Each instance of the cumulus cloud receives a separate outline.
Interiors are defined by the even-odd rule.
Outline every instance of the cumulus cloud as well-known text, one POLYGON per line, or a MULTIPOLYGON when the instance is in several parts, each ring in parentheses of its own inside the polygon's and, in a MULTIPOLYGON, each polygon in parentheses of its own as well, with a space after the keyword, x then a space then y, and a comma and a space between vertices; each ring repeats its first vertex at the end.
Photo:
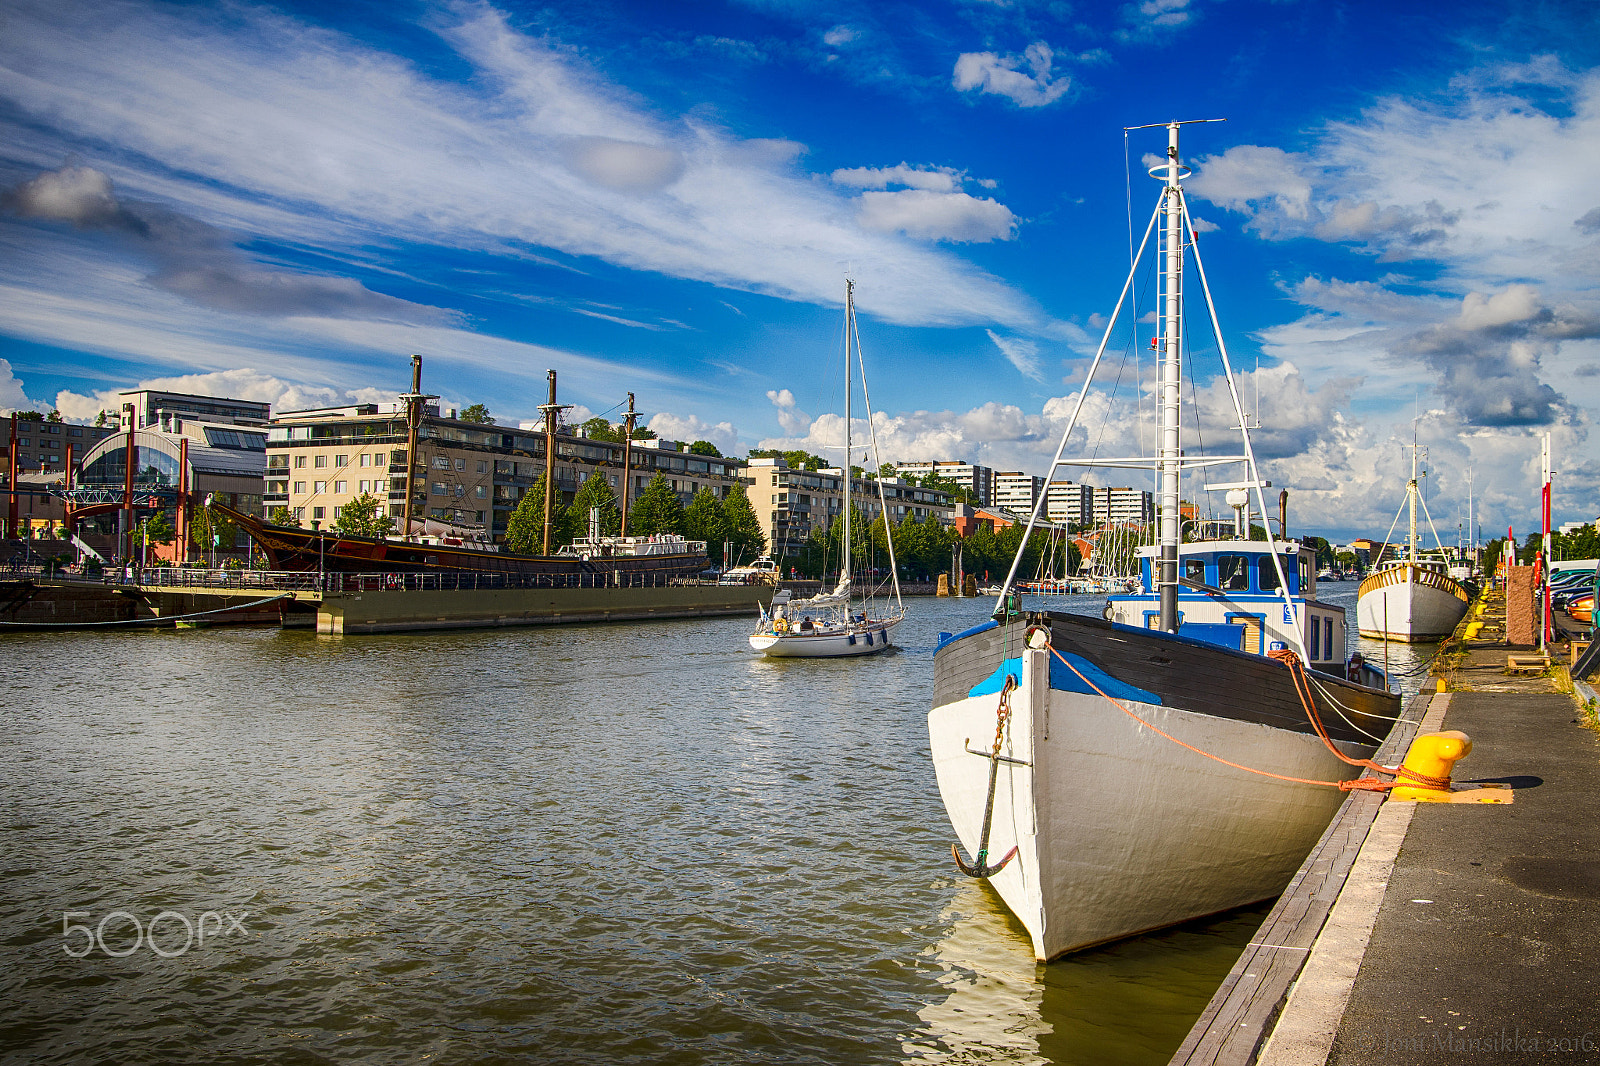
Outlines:
POLYGON ((1022 56, 1002 55, 992 52, 963 53, 957 58, 952 77, 953 88, 963 92, 973 91, 1004 96, 1020 107, 1028 108, 1041 107, 1053 103, 1068 92, 1072 83, 1070 77, 1052 77, 1053 51, 1045 42, 1039 41, 1028 46, 1022 56))
POLYGON ((79 229, 105 231, 127 240, 134 250, 151 261, 156 269, 144 279, 148 284, 213 309, 252 315, 392 318, 407 321, 436 321, 449 317, 442 311, 376 292, 353 279, 262 270, 248 263, 222 230, 157 204, 118 199, 109 175, 87 166, 70 165, 37 175, 0 194, 0 206, 21 218, 70 223, 79 229))
POLYGON ((1015 233, 1017 219, 1006 206, 988 198, 977 198, 965 193, 943 194, 920 189, 890 191, 869 191, 862 194, 858 221, 863 228, 882 233, 900 233, 920 239, 959 242, 982 242, 1011 239, 1015 233))
POLYGON ((1313 186, 1308 174, 1313 168, 1306 157, 1274 147, 1244 145, 1236 146, 1217 156, 1202 157, 1197 164, 1197 172, 1185 185, 1192 194, 1235 212, 1249 214, 1258 227, 1266 224, 1263 220, 1272 217, 1266 210, 1269 205, 1277 215, 1300 221, 1307 218, 1313 186))
POLYGON ((685 442, 704 440, 714 445, 725 455, 735 454, 739 447, 739 435, 734 425, 727 420, 710 425, 694 415, 682 416, 661 412, 648 419, 649 428, 663 438, 685 442))
POLYGON ((866 167, 837 169, 832 173, 831 180, 837 184, 864 189, 886 189, 893 185, 941 193, 950 193, 958 190, 964 177, 963 173, 952 168, 930 166, 918 168, 903 162, 896 166, 876 168, 866 167))
MULTIPOLYGON (((49 406, 31 400, 25 395, 22 381, 16 377, 9 361, 0 357, 0 411, 7 413, 36 410, 41 411, 49 411, 49 406)), ((68 417, 63 411, 64 417, 68 417)))
MULTIPOLYGON (((180 375, 147 379, 129 388, 160 390, 269 403, 275 413, 346 404, 394 402, 398 391, 386 391, 374 388, 346 389, 287 381, 273 374, 253 368, 240 368, 225 371, 180 375)), ((65 418, 78 421, 90 421, 102 410, 116 410, 120 402, 118 393, 129 389, 111 389, 86 396, 64 389, 57 393, 56 405, 65 418)))
POLYGON ((767 390, 767 397, 777 410, 777 415, 779 423, 786 433, 795 434, 803 432, 809 427, 811 420, 809 415, 797 407, 796 399, 790 389, 767 390))

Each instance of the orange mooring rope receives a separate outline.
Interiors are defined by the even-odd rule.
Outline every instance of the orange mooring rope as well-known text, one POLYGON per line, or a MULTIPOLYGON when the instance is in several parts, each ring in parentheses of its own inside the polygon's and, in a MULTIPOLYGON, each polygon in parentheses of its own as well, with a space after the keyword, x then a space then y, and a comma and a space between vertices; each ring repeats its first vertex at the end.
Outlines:
MULTIPOLYGON (((1367 777, 1346 781, 1330 781, 1301 778, 1279 774, 1243 765, 1220 757, 1181 740, 1155 726, 1106 693, 1049 644, 1050 652, 1098 694, 1144 727, 1176 744, 1204 757, 1231 767, 1272 779, 1337 788, 1345 791, 1362 790, 1382 791, 1394 787, 1394 782, 1386 782, 1367 777)), ((1352 760, 1339 751, 1325 732, 1311 700, 1308 713, 1314 728, 1327 747, 1344 762, 1374 769, 1382 773, 1395 774, 1396 770, 1384 767, 1369 760, 1352 760)), ((1302 690, 1303 670, 1296 673, 1299 661, 1293 652, 1271 652, 1271 656, 1285 662, 1296 677, 1295 683, 1303 704, 1308 703, 1309 684, 1302 690)), ((1408 776, 1420 776, 1404 770, 1408 776)))

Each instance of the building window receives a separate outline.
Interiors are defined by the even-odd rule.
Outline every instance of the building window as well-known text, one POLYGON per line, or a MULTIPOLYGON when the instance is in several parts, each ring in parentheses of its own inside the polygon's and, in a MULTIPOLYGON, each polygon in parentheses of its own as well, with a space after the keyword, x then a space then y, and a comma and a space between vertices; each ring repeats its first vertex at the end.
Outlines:
POLYGON ((346 494, 348 491, 348 481, 335 481, 335 494, 346 494))
POLYGON ((436 455, 434 458, 434 466, 437 468, 450 469, 451 465, 449 457, 444 455, 436 455))
POLYGON ((69 435, 75 437, 80 437, 83 435, 83 431, 81 427, 73 427, 69 429, 69 435))
POLYGON ((294 468, 304 468, 306 464, 304 455, 298 455, 294 457, 294 468))
POLYGON ((305 507, 300 506, 293 508, 293 515, 297 521, 304 519, 305 507))
POLYGON ((359 465, 364 468, 371 465, 372 456, 366 453, 362 453, 359 457, 359 465))
POLYGON ((306 490, 306 482, 302 481, 297 481, 293 483, 293 492, 298 495, 304 495, 306 490))
POLYGON ((465 496, 466 492, 466 486, 458 483, 454 488, 454 495, 459 498, 465 496))
POLYGON ((343 454, 337 454, 334 458, 334 467, 342 467, 347 466, 348 456, 343 454))
POLYGON ((313 481, 313 494, 322 494, 326 492, 327 481, 313 481))
POLYGON ((442 482, 434 482, 431 487, 434 495, 448 495, 449 490, 447 485, 442 482))
POLYGON ((463 472, 466 468, 466 461, 464 457, 458 457, 455 462, 456 469, 463 472))
POLYGON ((315 520, 319 520, 325 518, 325 507, 321 506, 316 506, 312 508, 312 518, 315 520))
POLYGON ((327 457, 324 453, 314 456, 314 467, 319 468, 325 468, 327 465, 327 457))
POLYGON ((484 511, 475 511, 475 521, 480 524, 484 522, 484 511))
POLYGON ((333 517, 336 519, 340 518, 342 510, 342 506, 333 506, 333 517))
POLYGON ((476 472, 481 474, 487 472, 488 463, 484 460, 479 460, 476 464, 476 472))
POLYGON ((476 486, 475 491, 476 498, 482 499, 487 497, 487 490, 486 486, 479 484, 481 485, 476 486))

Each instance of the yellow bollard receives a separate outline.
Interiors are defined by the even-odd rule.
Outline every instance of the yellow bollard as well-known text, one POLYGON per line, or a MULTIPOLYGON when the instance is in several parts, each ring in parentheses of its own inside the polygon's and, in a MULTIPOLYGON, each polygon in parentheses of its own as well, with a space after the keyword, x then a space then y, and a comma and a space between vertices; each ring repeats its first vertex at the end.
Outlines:
MULTIPOLYGON (((1390 792, 1391 799, 1405 801, 1472 803, 1513 803, 1513 791, 1502 786, 1453 791, 1450 785, 1450 777, 1454 764, 1472 751, 1472 741, 1460 731, 1445 731, 1420 735, 1413 740, 1404 762, 1404 767, 1418 775, 1432 780, 1426 783, 1397 784, 1390 792)), ((1413 780, 1400 776, 1397 781, 1413 780)))
POLYGON ((1440 693, 1449 692, 1447 679, 1443 677, 1436 678, 1436 692, 1440 693))

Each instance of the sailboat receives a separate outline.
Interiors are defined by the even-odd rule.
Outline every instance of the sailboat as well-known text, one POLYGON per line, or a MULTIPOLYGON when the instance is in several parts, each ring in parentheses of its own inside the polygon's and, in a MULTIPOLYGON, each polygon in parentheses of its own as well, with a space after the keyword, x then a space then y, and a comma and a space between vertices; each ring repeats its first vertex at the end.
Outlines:
MULTIPOLYGON (((1409 526, 1405 558, 1382 562, 1359 586, 1357 608, 1358 627, 1362 636, 1404 642, 1434 642, 1450 635, 1465 614, 1472 598, 1463 583, 1449 573, 1447 562, 1439 558, 1425 558, 1420 555, 1417 510, 1419 500, 1431 529, 1433 523, 1419 492, 1418 457, 1422 446, 1412 443, 1412 472, 1406 488, 1406 498, 1385 537, 1386 545, 1401 512, 1409 510, 1409 526)), ((1441 556, 1444 550, 1435 527, 1434 536, 1441 556)))
POLYGON ((939 641, 929 742, 938 787, 961 847, 953 856, 965 874, 985 879, 1028 931, 1039 961, 1279 895, 1337 810, 1351 762, 1366 765, 1400 711, 1383 673, 1344 655, 1343 611, 1316 602, 1313 549, 1278 537, 1181 543, 1180 474, 1235 463, 1265 515, 1262 482, 1183 193, 1177 122, 1172 122, 1166 159, 1150 171, 1163 190, 1046 478, 1065 464, 1155 468, 1159 491, 1157 544, 1139 550, 1142 591, 1109 598, 1103 619, 1054 611, 1021 613, 1009 588, 999 599, 993 620, 939 641), (1154 232, 1162 267, 1158 455, 1064 464, 1063 456, 1154 232), (1184 450, 1180 411, 1185 250, 1193 256, 1242 436, 1238 454, 1202 457, 1184 450))
POLYGON ((870 601, 856 606, 853 587, 851 434, 852 350, 860 367, 868 424, 871 428, 875 463, 881 468, 877 447, 853 301, 853 280, 846 280, 845 300, 844 355, 844 461, 839 473, 842 484, 842 561, 835 589, 805 599, 792 599, 788 590, 780 590, 773 598, 770 612, 764 608, 757 629, 748 639, 750 646, 770 657, 828 658, 867 655, 885 650, 892 644, 892 631, 905 617, 893 547, 893 528, 881 480, 878 484, 881 512, 885 520, 895 607, 878 611, 870 601))

